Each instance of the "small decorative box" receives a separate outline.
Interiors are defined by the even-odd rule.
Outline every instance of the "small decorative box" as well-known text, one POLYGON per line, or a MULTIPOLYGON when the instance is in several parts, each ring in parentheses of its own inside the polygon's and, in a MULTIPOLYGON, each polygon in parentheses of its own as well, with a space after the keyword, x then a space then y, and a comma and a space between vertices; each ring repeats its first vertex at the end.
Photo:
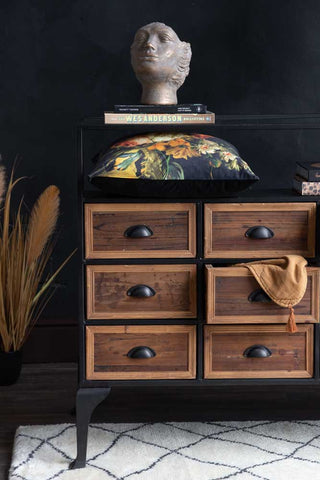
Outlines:
POLYGON ((297 175, 296 175, 293 180, 293 186, 294 190, 295 190, 302 195, 320 195, 320 181, 316 182, 312 182, 304 180, 303 178, 297 175))

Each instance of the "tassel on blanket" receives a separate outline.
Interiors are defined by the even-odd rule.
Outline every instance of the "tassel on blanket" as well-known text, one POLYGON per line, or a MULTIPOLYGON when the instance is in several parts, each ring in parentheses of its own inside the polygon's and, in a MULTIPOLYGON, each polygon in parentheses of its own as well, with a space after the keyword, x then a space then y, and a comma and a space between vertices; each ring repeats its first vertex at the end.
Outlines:
POLYGON ((294 308, 291 305, 290 308, 290 312, 286 329, 290 333, 294 333, 298 331, 298 329, 295 320, 294 308))

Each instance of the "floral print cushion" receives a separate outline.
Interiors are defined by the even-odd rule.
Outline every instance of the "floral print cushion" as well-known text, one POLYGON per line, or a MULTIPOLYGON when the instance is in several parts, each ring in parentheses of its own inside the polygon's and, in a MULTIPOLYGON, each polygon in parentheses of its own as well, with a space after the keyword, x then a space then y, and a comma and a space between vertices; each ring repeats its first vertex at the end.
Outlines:
POLYGON ((96 167, 89 176, 90 181, 103 177, 118 179, 137 180, 137 179, 152 180, 249 180, 255 181, 259 178, 254 174, 246 162, 240 158, 238 150, 232 145, 226 141, 215 137, 203 134, 169 133, 153 133, 135 136, 113 144, 106 153, 100 155, 96 167))

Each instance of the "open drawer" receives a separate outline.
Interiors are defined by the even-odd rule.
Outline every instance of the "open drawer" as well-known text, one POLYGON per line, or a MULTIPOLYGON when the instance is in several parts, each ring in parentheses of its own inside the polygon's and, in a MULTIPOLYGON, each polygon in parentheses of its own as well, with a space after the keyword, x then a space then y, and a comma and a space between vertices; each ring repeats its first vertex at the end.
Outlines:
MULTIPOLYGON (((274 303, 264 294, 255 278, 246 267, 213 267, 210 265, 206 265, 207 285, 207 323, 229 324, 236 323, 287 323, 289 314, 289 310, 274 303)), ((307 267, 308 280, 306 292, 302 300, 294 308, 295 312, 296 322, 303 323, 314 323, 319 322, 319 302, 320 268, 314 267, 307 267)))

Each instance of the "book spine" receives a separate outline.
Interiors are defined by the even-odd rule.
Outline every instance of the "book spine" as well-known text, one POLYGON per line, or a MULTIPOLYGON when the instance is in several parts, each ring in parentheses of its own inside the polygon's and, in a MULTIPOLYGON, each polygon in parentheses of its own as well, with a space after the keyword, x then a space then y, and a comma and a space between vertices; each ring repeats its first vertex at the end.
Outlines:
POLYGON ((200 104, 179 104, 175 105, 114 105, 114 113, 164 113, 162 114, 169 113, 206 113, 207 109, 206 105, 200 104))
POLYGON ((309 170, 308 173, 308 180, 310 181, 319 182, 320 180, 320 171, 314 170, 309 170))
POLYGON ((304 179, 309 180, 309 171, 301 165, 297 164, 296 167, 296 175, 297 175, 304 179))
POLYGON ((301 165, 297 164, 296 167, 296 175, 298 175, 304 179, 310 182, 310 181, 314 181, 319 182, 320 180, 320 171, 315 169, 311 170, 309 170, 301 165))
POLYGON ((164 114, 160 113, 154 114, 135 114, 127 113, 129 114, 112 113, 106 112, 104 115, 104 124, 125 124, 136 125, 159 124, 211 124, 215 123, 215 114, 211 113, 203 114, 164 114))

